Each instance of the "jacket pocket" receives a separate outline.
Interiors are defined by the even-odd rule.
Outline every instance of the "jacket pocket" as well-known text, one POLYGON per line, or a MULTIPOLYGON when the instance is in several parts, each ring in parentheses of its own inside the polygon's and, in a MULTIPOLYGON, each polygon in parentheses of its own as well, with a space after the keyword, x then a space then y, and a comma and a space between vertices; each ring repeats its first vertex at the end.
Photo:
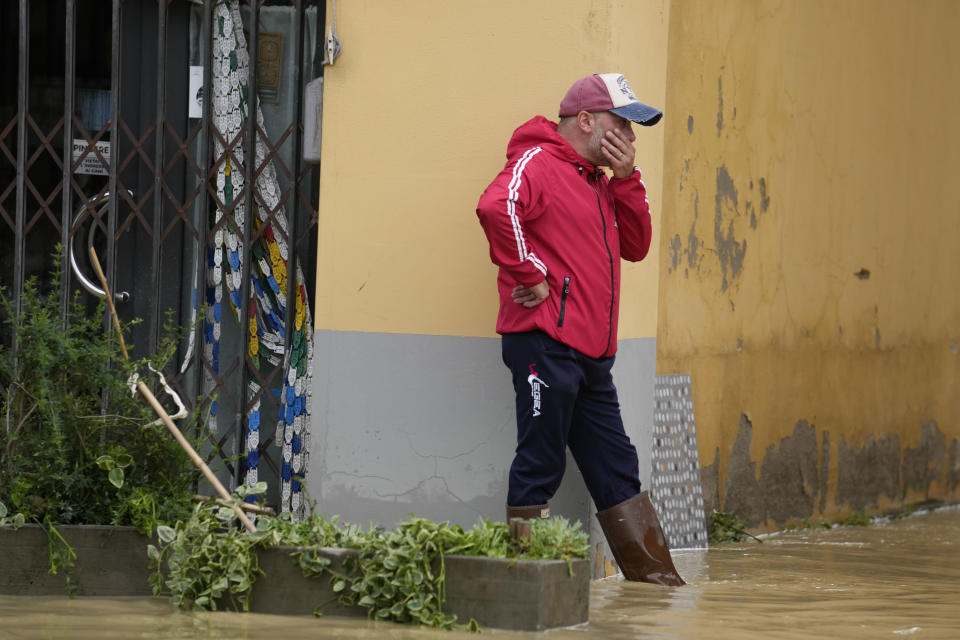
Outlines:
POLYGON ((570 288, 571 276, 565 276, 564 279, 561 295, 557 327, 563 327, 565 312, 565 307, 570 288))

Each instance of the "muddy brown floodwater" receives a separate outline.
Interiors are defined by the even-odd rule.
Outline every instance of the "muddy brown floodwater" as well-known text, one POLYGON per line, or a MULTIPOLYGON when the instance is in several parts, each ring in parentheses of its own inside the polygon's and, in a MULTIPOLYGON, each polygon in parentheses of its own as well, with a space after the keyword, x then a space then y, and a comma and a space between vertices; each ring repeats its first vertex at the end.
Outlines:
MULTIPOLYGON (((485 635, 501 638, 548 638, 552 640, 654 638, 772 638, 795 639, 828 638, 929 638, 960 639, 960 509, 951 508, 870 526, 787 532, 765 538, 764 542, 717 545, 706 551, 676 551, 675 562, 690 585, 672 589, 611 579, 591 584, 590 623, 544 633, 486 631, 485 635)), ((166 600, 149 598, 116 599, 0 596, 0 638, 40 640, 131 639, 235 639, 328 638, 449 639, 477 636, 359 620, 224 613, 184 613, 173 610, 166 600)))

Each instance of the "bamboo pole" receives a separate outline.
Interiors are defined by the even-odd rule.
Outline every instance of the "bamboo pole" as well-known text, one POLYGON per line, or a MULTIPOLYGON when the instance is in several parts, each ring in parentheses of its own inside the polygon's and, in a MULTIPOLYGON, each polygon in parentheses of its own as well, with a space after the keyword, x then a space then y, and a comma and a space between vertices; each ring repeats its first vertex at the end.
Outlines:
MULTIPOLYGON (((212 471, 186 439, 151 391, 143 382, 138 380, 136 385, 137 389, 157 414, 180 445, 214 488, 224 501, 230 501, 231 497, 212 471)), ((125 359, 129 360, 129 356, 125 345, 119 320, 107 282, 94 247, 90 247, 92 262, 103 287, 105 295, 120 342, 121 348, 125 359)), ((257 529, 240 506, 234 503, 231 507, 241 521, 250 533, 254 533, 257 529)))
MULTIPOLYGON (((274 517, 276 513, 273 508, 266 506, 262 506, 244 502, 239 503, 239 505, 244 511, 252 513, 274 517)), ((214 499, 218 505, 226 507, 229 506, 223 499, 198 494, 193 497, 196 502, 207 502, 214 499)))

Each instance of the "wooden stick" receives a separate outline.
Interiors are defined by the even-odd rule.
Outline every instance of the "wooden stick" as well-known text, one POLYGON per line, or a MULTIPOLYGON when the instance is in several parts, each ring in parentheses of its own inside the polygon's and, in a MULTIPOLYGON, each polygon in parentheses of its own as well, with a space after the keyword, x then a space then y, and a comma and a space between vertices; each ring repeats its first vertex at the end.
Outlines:
POLYGON ((91 245, 90 252, 93 265, 101 282, 104 287, 105 296, 119 339, 122 352, 125 359, 129 361, 129 357, 123 336, 121 327, 112 296, 107 286, 107 282, 96 252, 95 248, 91 245))
MULTIPOLYGON (((275 510, 271 507, 242 502, 238 505, 245 511, 252 513, 274 517, 276 514, 275 510)), ((196 502, 206 502, 212 500, 216 500, 217 504, 224 506, 230 506, 222 499, 198 494, 193 497, 196 502)))
MULTIPOLYGON (((214 488, 224 501, 231 501, 230 495, 211 470, 186 439, 151 391, 143 382, 138 380, 136 387, 164 423, 180 445, 214 488)), ((119 338, 124 358, 130 360, 124 341, 119 320, 107 282, 94 247, 90 247, 90 252, 93 264, 103 286, 106 298, 119 338)), ((256 528, 244 511, 237 504, 233 504, 232 508, 250 533, 256 532, 256 528)))

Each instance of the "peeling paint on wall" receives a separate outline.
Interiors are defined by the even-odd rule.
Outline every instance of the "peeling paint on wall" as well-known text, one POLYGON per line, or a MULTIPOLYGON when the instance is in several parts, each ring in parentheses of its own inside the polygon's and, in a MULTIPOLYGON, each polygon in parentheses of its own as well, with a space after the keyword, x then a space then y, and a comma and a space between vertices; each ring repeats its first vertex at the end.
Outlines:
POLYGON ((700 240, 696 233, 696 226, 699 215, 699 193, 697 192, 695 196, 694 205, 694 213, 689 232, 686 252, 688 269, 685 273, 689 277, 689 270, 699 270, 700 260, 701 260, 699 252, 700 244, 700 240))
POLYGON ((717 122, 716 124, 717 128, 717 136, 720 137, 723 129, 723 92, 722 75, 718 79, 718 101, 717 122))
POLYGON ((943 189, 960 165, 950 153, 960 127, 953 118, 960 85, 941 82, 960 52, 960 3, 937 0, 938 11, 903 12, 901 2, 814 3, 797 0, 783 3, 680 2, 671 4, 667 102, 681 108, 665 132, 662 234, 657 357, 658 371, 687 371, 707 394, 697 401, 704 483, 719 487, 718 509, 727 512, 738 503, 762 513, 765 528, 789 514, 838 519, 858 510, 874 514, 929 498, 960 502, 960 397, 953 382, 960 378, 960 297, 954 295, 960 255, 954 248, 958 227, 957 192, 943 189), (880 137, 864 135, 883 128, 891 115, 870 105, 892 105, 884 80, 894 77, 930 90, 900 97, 891 110, 921 110, 929 116, 880 137), (790 459, 812 460, 810 437, 793 431, 800 417, 815 428, 816 479, 796 483, 785 467, 790 459), (769 508, 768 492, 787 494, 793 505, 779 513, 769 508), (878 190, 874 175, 884 175, 894 157, 898 178, 878 190), (704 220, 693 222, 698 193, 704 197, 704 220), (903 208, 910 210, 909 233, 903 233, 903 208), (750 418, 737 434, 742 412, 750 418), (945 437, 937 440, 931 419, 945 437), (718 465, 708 465, 719 450, 718 465))
POLYGON ((820 484, 821 490, 820 495, 820 499, 818 507, 822 514, 826 509, 827 499, 827 488, 829 484, 830 454, 830 444, 829 433, 825 431, 822 433, 821 446, 820 469, 820 484))
POLYGON ((951 443, 948 456, 948 464, 946 476, 946 482, 948 490, 952 493, 960 486, 960 439, 955 438, 951 443))
POLYGON ((765 178, 761 177, 758 181, 760 195, 761 197, 761 212, 765 212, 768 210, 770 202, 770 198, 767 194, 766 182, 765 178))
POLYGON ((871 436, 861 448, 848 448, 846 437, 842 436, 838 448, 838 483, 835 504, 840 507, 847 506, 854 511, 862 511, 869 507, 875 508, 879 506, 879 499, 881 495, 893 500, 900 499, 900 440, 897 436, 877 440, 871 436))
MULTIPOLYGON (((686 267, 684 271, 685 277, 689 277, 691 270, 699 271, 702 259, 700 251, 702 242, 696 233, 696 227, 699 216, 699 192, 695 191, 693 206, 693 215, 687 238, 687 246, 683 247, 683 241, 677 233, 669 240, 668 248, 670 263, 667 268, 667 274, 678 270, 682 257, 686 256, 686 267)), ((683 180, 681 179, 679 190, 683 191, 683 180)), ((685 172, 689 170, 689 160, 687 160, 685 172)))
POLYGON ((922 428, 919 444, 915 447, 905 447, 903 455, 903 478, 904 490, 913 489, 922 493, 927 497, 931 483, 943 477, 944 464, 945 438, 934 421, 930 421, 922 428))
MULTIPOLYGON (((713 234, 715 247, 711 247, 698 235, 699 209, 699 189, 693 187, 692 215, 684 247, 682 235, 676 233, 669 239, 667 249, 670 259, 666 274, 676 273, 685 255, 686 261, 684 276, 688 279, 692 272, 699 275, 703 273, 703 257, 715 255, 719 263, 721 279, 720 292, 726 292, 743 271, 747 241, 738 237, 737 218, 746 217, 750 230, 756 230, 761 216, 769 208, 771 199, 768 193, 765 178, 758 178, 757 183, 760 201, 759 212, 751 200, 743 202, 744 212, 740 211, 740 194, 726 165, 721 165, 716 171, 715 209, 713 234)), ((691 173, 691 159, 684 159, 684 166, 680 173, 679 191, 684 192, 691 173)), ((749 189, 754 191, 754 180, 749 180, 749 189)), ((688 124, 692 128, 692 119, 688 124)))
POLYGON ((717 169, 715 204, 714 235, 722 273, 721 291, 726 291, 730 283, 740 275, 746 250, 746 240, 738 241, 734 234, 734 219, 738 214, 738 193, 725 165, 717 169), (728 207, 732 209, 732 213, 727 213, 728 207))
MULTIPOLYGON (((725 292, 742 273, 747 244, 746 239, 739 239, 736 235, 736 219, 742 216, 740 209, 740 195, 726 166, 722 165, 716 171, 714 231, 715 248, 710 248, 698 234, 699 208, 699 190, 694 188, 692 207, 693 213, 685 244, 680 234, 674 234, 668 242, 667 250, 671 259, 666 272, 671 274, 678 270, 684 255, 686 259, 684 274, 688 279, 691 273, 702 274, 704 255, 715 255, 719 263, 721 276, 720 291, 725 292)), ((759 217, 755 205, 750 201, 745 201, 744 206, 750 229, 757 230, 759 217)), ((771 200, 766 190, 766 179, 760 178, 757 182, 760 193, 760 214, 766 211, 771 200)), ((691 170, 691 159, 686 159, 679 179, 679 191, 683 192, 691 170)), ((755 188, 752 179, 749 183, 751 191, 755 188)))
POLYGON ((678 234, 671 239, 669 246, 669 250, 671 262, 669 269, 672 271, 678 268, 680 261, 680 257, 683 251, 682 242, 678 234))
POLYGON ((755 463, 749 460, 753 426, 748 417, 742 414, 737 438, 731 455, 725 495, 724 510, 733 512, 749 524, 756 525, 770 519, 781 526, 792 518, 807 518, 813 515, 815 501, 820 492, 821 483, 815 429, 803 419, 795 425, 793 435, 782 439, 778 448, 771 444, 766 451, 758 479, 755 463))
POLYGON ((720 509, 719 482, 719 447, 714 451, 714 458, 712 463, 708 465, 701 465, 701 481, 705 516, 707 529, 710 530, 711 526, 712 513, 720 509))
MULTIPOLYGON (((766 179, 761 177, 758 181, 758 187, 760 198, 760 214, 765 213, 769 207, 770 202, 770 198, 767 194, 766 187, 766 179)), ((752 201, 745 201, 745 211, 747 215, 751 229, 756 230, 758 223, 758 217, 756 208, 752 201)), ((750 180, 749 187, 751 191, 754 189, 754 183, 750 180)))
MULTIPOLYGON (((750 456, 754 425, 746 414, 741 414, 738 433, 730 455, 722 507, 714 493, 718 484, 718 449, 713 464, 702 467, 705 507, 735 514, 751 526, 770 524, 781 527, 791 520, 802 520, 827 511, 827 493, 832 459, 829 435, 824 431, 818 448, 816 428, 804 420, 797 421, 792 434, 767 447, 760 469, 750 456)), ((837 450, 836 466, 838 478, 834 504, 842 510, 861 512, 881 507, 881 497, 891 502, 902 502, 914 491, 928 497, 932 484, 945 481, 951 492, 960 485, 960 439, 954 439, 947 448, 946 439, 934 421, 922 427, 918 445, 901 448, 899 437, 879 438, 869 437, 861 447, 850 446, 842 435, 837 450)))
POLYGON ((734 513, 751 525, 763 522, 766 518, 766 512, 763 493, 757 480, 756 464, 750 459, 750 451, 752 440, 752 423, 746 415, 741 414, 738 434, 730 456, 723 510, 734 513))
POLYGON ((808 518, 814 514, 814 502, 820 490, 816 436, 814 428, 802 419, 795 426, 793 435, 782 439, 778 450, 771 443, 766 451, 760 475, 760 484, 765 490, 766 517, 780 524, 784 524, 791 518, 808 518))

